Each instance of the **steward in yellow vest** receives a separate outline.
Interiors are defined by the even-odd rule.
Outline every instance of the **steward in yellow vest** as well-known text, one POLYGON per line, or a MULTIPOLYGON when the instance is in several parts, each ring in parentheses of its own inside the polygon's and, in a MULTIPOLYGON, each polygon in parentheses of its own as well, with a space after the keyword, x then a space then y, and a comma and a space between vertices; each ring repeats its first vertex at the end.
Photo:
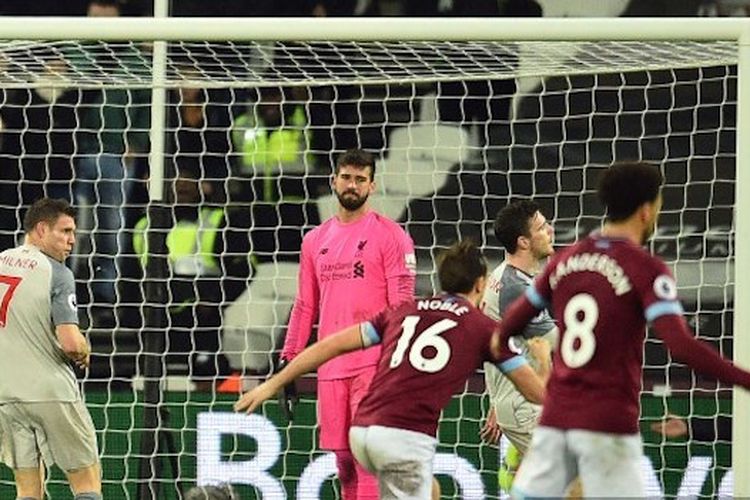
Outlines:
MULTIPOLYGON (((188 373, 197 381, 211 381, 228 370, 228 364, 221 351, 220 333, 221 327, 221 309, 227 306, 247 288, 251 272, 250 248, 248 231, 230 227, 225 209, 215 205, 199 206, 204 198, 201 192, 201 183, 194 172, 187 170, 180 172, 175 182, 176 199, 173 208, 174 222, 166 237, 166 242, 170 272, 169 287, 169 338, 168 371, 188 373)), ((148 219, 144 217, 136 223, 133 239, 133 248, 142 265, 146 264, 149 253, 146 236, 148 219)))
MULTIPOLYGON (((166 242, 170 267, 174 275, 197 277, 221 275, 222 271, 216 250, 217 239, 224 224, 224 209, 207 207, 197 210, 198 216, 195 220, 177 220, 167 236, 166 242)), ((145 216, 136 223, 133 240, 133 249, 145 268, 148 254, 148 249, 145 236, 148 220, 145 216)))
POLYGON ((285 101, 284 93, 278 88, 264 88, 259 91, 259 101, 248 108, 245 113, 235 118, 232 133, 232 141, 235 153, 239 158, 237 172, 241 178, 252 181, 243 183, 240 195, 243 199, 273 201, 290 197, 297 198, 304 196, 304 189, 295 189, 290 193, 284 186, 290 178, 298 178, 300 187, 302 175, 308 173, 309 159, 305 157, 309 147, 307 120, 302 104, 285 101))

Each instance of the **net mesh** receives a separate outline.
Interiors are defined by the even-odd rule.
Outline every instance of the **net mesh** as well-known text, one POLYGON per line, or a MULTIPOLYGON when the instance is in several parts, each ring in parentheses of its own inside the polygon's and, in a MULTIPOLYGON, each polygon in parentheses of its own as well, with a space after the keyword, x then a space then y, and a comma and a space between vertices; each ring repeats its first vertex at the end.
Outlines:
MULTIPOLYGON (((573 42, 168 43, 165 171, 169 228, 157 229, 147 217, 148 139, 152 71, 151 44, 58 41, 42 42, 7 41, 0 44, 0 236, 4 248, 18 242, 24 208, 42 194, 68 198, 79 207, 80 240, 70 264, 76 273, 83 325, 95 348, 92 368, 84 380, 85 397, 97 426, 104 469, 105 497, 136 498, 140 477, 138 443, 142 428, 142 360, 148 303, 144 301, 143 268, 149 257, 147 231, 174 234, 167 304, 164 417, 160 427, 174 436, 174 447, 159 452, 176 460, 176 471, 156 481, 167 499, 198 481, 233 481, 244 498, 282 493, 291 498, 336 497, 331 457, 318 449, 312 380, 302 381, 303 399, 290 426, 274 402, 249 423, 229 413, 239 387, 265 375, 274 364, 294 295, 302 234, 331 215, 336 205, 327 185, 336 154, 360 146, 381 156, 374 207, 405 225, 418 251, 418 293, 430 293, 437 288, 433 260, 439 250, 462 236, 480 240, 493 264, 503 257, 490 229, 495 214, 510 198, 534 197, 555 225, 557 244, 567 244, 599 226, 603 214, 594 196, 596 174, 613 161, 638 159, 661 163, 666 178, 664 212, 651 248, 675 269, 682 299, 698 335, 729 357, 732 347, 736 83, 736 44, 728 42, 573 42)), ((651 493, 665 496, 727 493, 731 483, 728 443, 725 439, 667 441, 647 428, 670 412, 689 417, 729 415, 728 391, 694 375, 666 355, 658 340, 646 342, 643 410, 645 465, 651 493)), ((438 466, 444 497, 497 498, 497 450, 478 441, 485 407, 479 374, 442 415, 438 466)), ((53 474, 47 486, 52 497, 64 489, 62 478, 53 474)), ((9 475, 1 472, 0 497, 13 495, 9 475)))
MULTIPOLYGON (((516 42, 320 42, 237 43, 182 42, 169 43, 167 53, 168 67, 166 87, 186 86, 239 87, 289 85, 309 85, 483 80, 488 78, 507 79, 522 77, 623 72, 667 68, 695 68, 697 62, 701 65, 733 64, 737 57, 737 44, 733 42, 516 42)), ((58 84, 85 87, 114 85, 149 88, 153 83, 151 43, 132 42, 7 41, 0 43, 0 85, 7 88, 39 85, 40 69, 63 58, 71 64, 70 71, 60 75, 64 79, 58 84)))

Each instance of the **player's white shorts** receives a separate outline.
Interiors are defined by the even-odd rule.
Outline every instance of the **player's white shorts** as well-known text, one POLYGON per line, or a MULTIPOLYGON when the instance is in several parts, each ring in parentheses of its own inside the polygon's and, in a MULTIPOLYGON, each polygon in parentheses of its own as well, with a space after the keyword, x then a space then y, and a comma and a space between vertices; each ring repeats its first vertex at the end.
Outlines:
POLYGON ((13 469, 38 467, 40 458, 43 458, 46 465, 57 464, 63 471, 72 471, 96 464, 99 460, 94 426, 87 409, 82 401, 74 402, 24 402, 0 404, 0 459, 13 469))
POLYGON ((429 500, 431 496, 433 461, 438 441, 433 437, 423 433, 413 431, 381 426, 355 427, 350 428, 350 448, 356 460, 367 470, 378 476, 380 499, 420 499, 429 500))
POLYGON ((588 498, 611 497, 645 497, 645 489, 641 471, 642 444, 640 435, 623 435, 580 430, 564 430, 540 426, 534 431, 531 446, 522 463, 514 481, 512 495, 516 499, 543 497, 563 497, 572 480, 580 476, 584 496, 588 498))

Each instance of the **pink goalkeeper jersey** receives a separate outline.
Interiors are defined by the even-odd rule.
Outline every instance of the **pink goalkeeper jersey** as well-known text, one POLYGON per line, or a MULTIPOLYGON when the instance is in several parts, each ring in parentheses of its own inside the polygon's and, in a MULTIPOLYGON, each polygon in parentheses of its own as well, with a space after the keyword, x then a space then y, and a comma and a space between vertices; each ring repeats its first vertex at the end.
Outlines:
MULTIPOLYGON (((344 225, 334 216, 307 234, 303 239, 299 275, 299 288, 287 331, 282 357, 290 360, 306 347, 314 322, 318 319, 318 340, 349 326, 368 320, 386 307, 399 304, 414 297, 416 274, 416 261, 412 239, 398 224, 374 211, 369 211, 359 220, 344 225)), ((321 366, 318 371, 318 379, 323 380, 346 378, 354 375, 363 368, 376 365, 380 355, 380 346, 340 356, 321 366)))

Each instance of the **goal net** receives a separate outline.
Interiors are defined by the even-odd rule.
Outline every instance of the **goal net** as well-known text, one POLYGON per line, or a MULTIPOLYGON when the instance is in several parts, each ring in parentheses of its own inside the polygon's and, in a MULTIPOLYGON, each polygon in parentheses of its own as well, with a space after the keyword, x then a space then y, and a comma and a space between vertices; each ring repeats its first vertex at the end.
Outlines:
MULTIPOLYGON (((737 46, 736 42, 212 42, 168 42, 164 130, 152 120, 153 43, 136 41, 6 41, 0 43, 0 237, 3 249, 20 241, 24 209, 41 195, 69 198, 79 210, 78 247, 69 262, 77 278, 82 325, 93 346, 92 366, 81 383, 98 432, 106 498, 136 498, 141 484, 160 489, 157 498, 180 498, 179 493, 198 483, 231 482, 243 498, 337 498, 333 458, 317 447, 314 377, 299 382, 301 399, 291 423, 273 400, 252 417, 230 412, 238 393, 273 370, 294 296, 302 234, 332 215, 336 205, 328 187, 336 154, 359 146, 378 155, 376 209, 405 225, 417 248, 419 294, 436 291, 434 256, 457 238, 472 237, 481 242, 492 265, 503 257, 490 229, 496 212, 512 198, 532 197, 555 226, 557 245, 566 245, 600 226, 603 212, 595 197, 596 174, 616 160, 645 160, 661 164, 665 175, 664 212, 650 247, 673 267, 689 319, 698 336, 731 357, 733 341, 737 46), (166 338, 159 430, 166 432, 161 477, 141 468, 140 440, 143 430, 143 357, 147 334, 166 338), (161 233, 168 246, 168 291, 164 305, 144 299, 144 267, 154 252, 153 233, 161 233), (164 200, 148 201, 149 143, 156 136, 164 137, 164 200), (170 213, 166 228, 154 223, 147 211, 162 206, 170 213), (165 325, 149 325, 151 307, 164 308, 165 325)), ((718 438, 666 440, 648 427, 669 413, 687 417, 731 415, 731 391, 692 374, 667 356, 659 341, 647 341, 643 401, 644 468, 650 494, 670 496, 723 495, 732 492, 730 442, 718 438)), ((498 450, 478 440, 487 405, 479 372, 442 415, 436 471, 446 498, 497 498, 498 450)), ((0 470, 0 498, 14 495, 10 474, 0 470)), ((66 488, 56 472, 46 483, 52 499, 66 488)))

